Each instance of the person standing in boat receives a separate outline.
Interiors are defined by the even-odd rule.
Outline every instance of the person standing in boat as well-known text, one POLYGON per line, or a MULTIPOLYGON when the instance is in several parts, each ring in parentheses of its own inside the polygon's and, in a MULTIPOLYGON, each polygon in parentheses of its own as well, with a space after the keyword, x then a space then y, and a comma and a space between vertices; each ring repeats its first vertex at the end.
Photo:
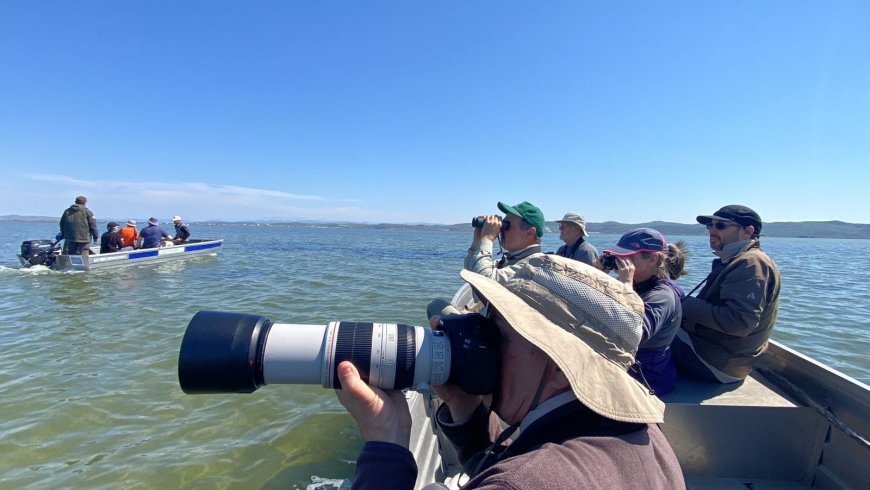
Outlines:
POLYGON ((696 220, 707 227, 710 246, 718 258, 713 260, 712 268, 697 296, 688 296, 682 301, 683 321, 673 345, 675 360, 680 371, 712 382, 731 383, 742 381, 752 370, 753 362, 765 352, 777 317, 781 278, 776 263, 760 248, 761 217, 753 210, 743 205, 728 205, 709 215, 697 216, 696 220))
POLYGON ((139 232, 136 227, 137 223, 135 220, 129 219, 126 226, 119 231, 119 235, 122 241, 122 250, 133 250, 139 246, 139 232))
MULTIPOLYGON (((604 256, 612 256, 618 280, 633 288, 644 302, 643 332, 636 357, 637 363, 629 372, 633 377, 646 384, 659 396, 673 391, 677 373, 670 346, 680 325, 682 316, 681 301, 684 294, 671 278, 672 274, 678 277, 683 273, 684 256, 682 250, 674 244, 669 245, 661 233, 651 228, 639 228, 623 234, 614 248, 604 250, 604 256)), ((604 270, 603 258, 596 263, 597 268, 604 270)))
MULTIPOLYGON (((538 490, 545 488, 628 488, 675 489, 686 488, 679 462, 657 424, 663 421, 664 404, 628 374, 642 331, 643 304, 635 292, 575 260, 543 254, 530 257, 504 285, 484 276, 463 270, 460 274, 487 306, 487 316, 500 335, 501 373, 489 408, 480 395, 467 394, 454 385, 433 386, 443 401, 435 415, 435 423, 458 449, 458 456, 469 479, 461 488, 504 488, 538 490), (488 432, 490 410, 510 425, 492 444, 488 432), (519 435, 508 445, 501 444, 519 429, 519 435)), ((365 384, 351 361, 340 362, 336 371, 343 389, 336 391, 338 398, 354 418, 365 442, 357 460, 353 489, 413 489, 418 470, 410 450, 411 416, 402 391, 385 391, 365 384)), ((424 488, 447 488, 440 484, 431 484, 424 488)))
POLYGON ((119 225, 114 222, 109 222, 107 225, 107 231, 101 237, 101 242, 100 253, 111 253, 120 251, 123 247, 123 243, 119 234, 119 225))
POLYGON ((554 254, 583 262, 589 265, 594 265, 598 259, 598 253, 596 248, 587 241, 586 222, 584 216, 571 212, 565 214, 562 220, 556 220, 559 224, 560 238, 565 244, 560 247, 554 254))
POLYGON ((176 214, 172 219, 175 229, 175 235, 172 241, 176 244, 180 244, 186 242, 189 238, 191 234, 190 233, 188 225, 182 222, 182 218, 176 214))
POLYGON ((148 225, 139 232, 143 243, 141 248, 145 249, 150 248, 157 248, 161 246, 163 239, 168 239, 172 238, 159 226, 159 222, 156 218, 152 217, 148 219, 148 225))
POLYGON ((94 215, 86 206, 87 200, 86 196, 76 196, 74 204, 64 211, 59 221, 60 233, 64 239, 64 243, 62 253, 70 255, 81 254, 85 261, 90 253, 91 237, 95 245, 98 241, 99 235, 94 215))

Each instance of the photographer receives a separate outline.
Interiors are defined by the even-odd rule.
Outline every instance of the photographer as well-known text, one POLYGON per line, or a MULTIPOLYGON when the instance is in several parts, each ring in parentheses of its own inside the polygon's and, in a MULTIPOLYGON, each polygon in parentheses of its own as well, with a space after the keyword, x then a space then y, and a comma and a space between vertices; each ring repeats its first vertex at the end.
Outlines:
POLYGON ((473 227, 473 239, 465 259, 464 268, 503 283, 512 276, 513 270, 509 268, 532 255, 541 252, 541 240, 545 227, 544 215, 538 207, 525 201, 515 206, 510 206, 500 202, 496 205, 505 215, 504 219, 494 215, 481 216, 482 227, 473 227), (493 260, 493 244, 497 237, 500 241, 500 245, 504 249, 503 256, 497 262, 493 260))
MULTIPOLYGON (((433 387, 444 402, 436 414, 436 424, 457 447, 459 457, 470 479, 462 488, 507 488, 539 490, 543 488, 685 488, 676 456, 656 424, 663 421, 664 404, 628 375, 642 331, 642 301, 633 291, 577 262, 553 255, 537 255, 526 260, 504 285, 478 274, 462 271, 462 277, 487 306, 487 314, 500 336, 501 373, 489 408, 478 395, 470 395, 451 385, 433 387), (511 426, 491 445, 487 428, 490 409, 511 426), (509 446, 501 444, 519 428, 521 432, 509 446)), ((358 457, 354 489, 413 489, 417 467, 409 451, 411 420, 404 395, 367 386, 351 362, 341 362, 337 371, 343 388, 335 393, 354 418, 366 443, 358 457)))
POLYGON ((636 379, 646 382, 656 394, 663 395, 673 390, 678 375, 670 346, 679 327, 682 318, 681 299, 684 295, 681 288, 671 280, 685 273, 682 269, 685 261, 684 244, 669 245, 661 233, 651 228, 640 228, 626 232, 612 249, 606 249, 596 266, 606 272, 612 269, 616 270, 618 280, 632 287, 644 302, 643 334, 636 357, 639 365, 629 371, 636 379))

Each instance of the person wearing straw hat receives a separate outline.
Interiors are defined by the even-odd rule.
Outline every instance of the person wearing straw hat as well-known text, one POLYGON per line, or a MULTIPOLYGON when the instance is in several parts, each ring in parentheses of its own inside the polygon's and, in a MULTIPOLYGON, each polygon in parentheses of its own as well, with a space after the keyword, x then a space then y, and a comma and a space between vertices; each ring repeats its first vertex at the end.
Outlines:
POLYGON ((560 256, 569 258, 583 262, 593 266, 598 259, 598 253, 596 248, 587 241, 586 222, 585 217, 577 213, 570 212, 565 214, 561 220, 556 220, 559 225, 560 239, 565 243, 555 253, 560 256))
MULTIPOLYGON (((505 488, 539 490, 543 488, 685 488, 685 484, 674 452, 656 424, 663 422, 664 404, 628 374, 642 334, 643 302, 631 288, 596 269, 563 257, 542 254, 529 258, 505 284, 465 270, 460 274, 486 306, 486 314, 500 334, 501 373, 489 407, 481 396, 466 394, 453 385, 433 387, 444 402, 435 415, 437 425, 454 445, 469 479, 462 488, 505 488), (490 410, 510 425, 492 444, 487 433, 490 410), (514 440, 508 445, 502 444, 509 436, 514 440)), ((336 368, 343 389, 335 393, 356 421, 365 442, 357 461, 354 488, 413 489, 417 468, 409 450, 411 417, 402 392, 389 392, 365 385, 353 363, 345 361, 336 368)))

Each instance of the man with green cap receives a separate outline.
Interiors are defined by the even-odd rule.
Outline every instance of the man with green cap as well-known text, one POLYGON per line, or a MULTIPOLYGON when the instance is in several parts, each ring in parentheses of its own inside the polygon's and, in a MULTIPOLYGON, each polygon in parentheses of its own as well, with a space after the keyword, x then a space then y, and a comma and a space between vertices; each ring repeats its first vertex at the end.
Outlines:
MULTIPOLYGON (((498 201, 497 207, 505 214, 504 218, 497 215, 480 216, 473 221, 473 240, 465 258, 464 269, 490 278, 505 284, 525 262, 528 258, 542 253, 541 240, 545 227, 545 219, 541 209, 525 201, 513 206, 498 201), (493 244, 497 238, 500 242, 502 256, 498 261, 493 258, 493 244)), ((443 317, 463 313, 444 298, 438 298, 427 304, 427 317, 431 318, 436 315, 443 317)), ((481 305, 472 303, 463 308, 469 311, 473 311, 481 305)))
POLYGON ((494 215, 480 216, 483 226, 473 228, 473 239, 465 259, 464 268, 471 271, 502 282, 512 278, 514 271, 513 267, 534 254, 541 253, 541 241, 545 228, 545 219, 541 210, 529 202, 525 201, 513 206, 498 202, 498 208, 505 213, 504 218, 494 215), (493 257, 493 244, 497 237, 504 252, 497 262, 493 257))

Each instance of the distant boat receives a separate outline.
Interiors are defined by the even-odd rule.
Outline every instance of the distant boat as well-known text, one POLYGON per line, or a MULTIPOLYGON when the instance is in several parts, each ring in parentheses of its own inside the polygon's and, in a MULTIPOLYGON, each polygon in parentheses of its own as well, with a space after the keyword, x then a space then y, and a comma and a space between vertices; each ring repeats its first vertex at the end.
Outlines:
POLYGON ((123 267, 133 265, 156 263, 185 259, 196 256, 209 255, 216 255, 218 248, 222 246, 223 239, 194 239, 181 244, 177 244, 156 248, 141 249, 108 253, 99 253, 90 255, 85 261, 81 255, 63 255, 56 242, 49 240, 34 240, 26 241, 21 244, 21 253, 17 255, 21 265, 26 268, 38 265, 46 266, 53 270, 68 271, 84 271, 98 269, 123 267))
MULTIPOLYGON (((725 385, 679 380, 674 391, 661 397, 666 403, 665 420, 661 427, 680 463, 688 487, 697 489, 802 488, 870 489, 870 387, 772 340, 767 350, 759 359, 751 375, 741 383, 725 385)), ((432 417, 441 401, 431 393, 407 391, 406 396, 412 416, 411 450, 418 464, 417 489, 433 481, 445 482, 449 488, 457 488, 461 467, 452 448, 433 424, 432 417)), ((465 284, 451 301, 458 308, 471 302, 471 289, 465 284)))

